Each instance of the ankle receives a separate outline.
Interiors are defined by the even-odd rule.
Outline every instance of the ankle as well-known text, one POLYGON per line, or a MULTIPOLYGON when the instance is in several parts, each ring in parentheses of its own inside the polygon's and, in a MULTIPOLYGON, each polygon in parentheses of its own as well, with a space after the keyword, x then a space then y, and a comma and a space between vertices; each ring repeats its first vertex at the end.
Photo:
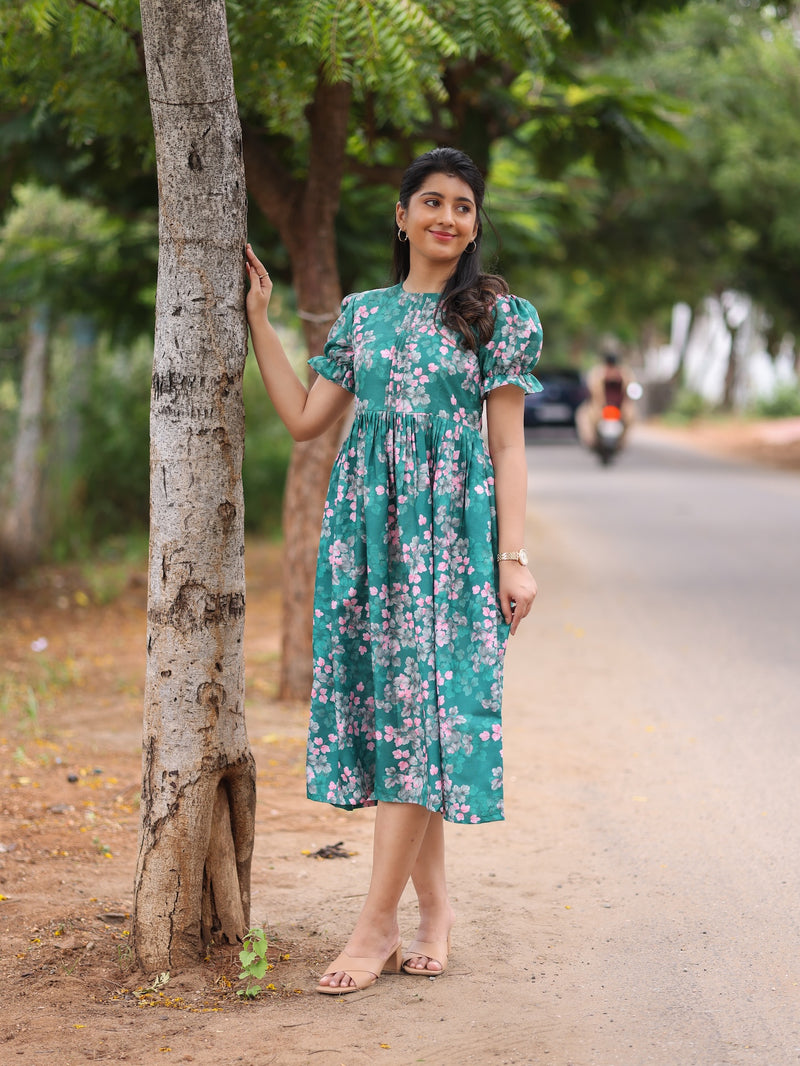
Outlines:
POLYGON ((375 945, 376 950, 389 950, 400 941, 400 931, 397 916, 390 917, 374 918, 367 919, 363 916, 357 921, 347 945, 362 948, 366 945, 375 945))
POLYGON ((431 931, 439 936, 447 935, 455 923, 456 919, 455 913, 448 901, 442 906, 420 906, 418 931, 431 931))

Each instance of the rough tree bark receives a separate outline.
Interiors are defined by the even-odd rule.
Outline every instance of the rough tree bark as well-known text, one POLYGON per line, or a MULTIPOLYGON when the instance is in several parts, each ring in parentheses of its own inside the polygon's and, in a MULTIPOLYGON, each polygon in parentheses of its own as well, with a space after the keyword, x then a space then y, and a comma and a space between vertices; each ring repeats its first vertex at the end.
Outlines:
POLYGON ((43 428, 47 378, 50 317, 48 307, 40 306, 32 312, 23 362, 19 417, 12 462, 11 485, 11 499, 0 536, 0 577, 7 579, 24 570, 34 562, 38 554, 42 531, 41 501, 43 428))
MULTIPOLYGON (((248 187, 257 205, 276 227, 289 256, 301 320, 309 355, 320 354, 329 329, 337 317, 342 294, 337 261, 335 227, 345 163, 351 88, 347 83, 328 84, 320 79, 309 113, 310 143, 308 174, 304 182, 295 181, 280 165, 256 130, 245 128, 245 153, 248 187)), ((338 425, 316 440, 295 444, 288 473, 283 508, 284 555, 282 644, 280 694, 285 699, 307 699, 312 678, 311 629, 315 572, 323 505, 331 466, 339 443, 340 431, 338 425)))
POLYGON ((240 125, 235 100, 224 0, 141 0, 147 77, 155 137, 159 185, 160 243, 151 408, 151 530, 140 840, 134 894, 134 945, 138 964, 149 972, 195 964, 209 941, 241 939, 249 924, 250 872, 254 830, 255 770, 244 719, 243 633, 245 604, 241 464, 245 434, 241 384, 246 354, 242 255, 246 234, 246 200, 240 125))

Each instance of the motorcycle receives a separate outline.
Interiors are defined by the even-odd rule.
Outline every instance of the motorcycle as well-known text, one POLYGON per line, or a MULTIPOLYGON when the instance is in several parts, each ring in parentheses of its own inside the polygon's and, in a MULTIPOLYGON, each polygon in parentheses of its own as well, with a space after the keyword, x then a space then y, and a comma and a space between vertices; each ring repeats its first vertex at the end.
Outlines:
POLYGON ((641 397, 643 392, 642 388, 637 382, 629 382, 625 388, 607 389, 604 404, 591 422, 591 407, 587 407, 582 438, 587 446, 596 454, 602 465, 609 465, 623 448, 632 408, 624 399, 635 401, 641 397))
POLYGON ((595 427, 595 442, 594 449, 602 465, 609 465, 621 447, 625 429, 625 425, 622 419, 621 409, 617 405, 607 404, 603 409, 595 427))

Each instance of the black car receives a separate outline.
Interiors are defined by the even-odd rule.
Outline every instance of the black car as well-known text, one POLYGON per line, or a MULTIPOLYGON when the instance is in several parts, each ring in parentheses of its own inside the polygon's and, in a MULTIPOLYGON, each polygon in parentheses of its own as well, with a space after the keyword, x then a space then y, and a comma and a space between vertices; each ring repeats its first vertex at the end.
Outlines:
POLYGON ((526 426, 575 426, 575 410, 587 398, 588 393, 583 377, 576 368, 553 368, 535 371, 536 375, 543 387, 543 391, 527 395, 525 399, 524 420, 526 426))

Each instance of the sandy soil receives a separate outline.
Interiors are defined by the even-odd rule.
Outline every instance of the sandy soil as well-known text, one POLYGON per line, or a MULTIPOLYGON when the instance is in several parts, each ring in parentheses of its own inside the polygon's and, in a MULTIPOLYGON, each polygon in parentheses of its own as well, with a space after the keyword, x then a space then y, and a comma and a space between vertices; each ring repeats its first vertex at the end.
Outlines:
MULTIPOLYGON (((248 545, 247 676, 249 734, 258 767, 258 811, 251 922, 267 927, 272 964, 267 992, 251 1003, 237 997, 239 963, 235 950, 217 950, 191 972, 173 975, 160 988, 132 966, 129 932, 138 814, 145 599, 144 575, 45 567, 17 589, 1 591, 0 628, 3 656, 0 684, 0 944, 0 1066, 58 1061, 61 1066, 96 1062, 165 1063, 350 1066, 376 1063, 570 1063, 579 1061, 548 1042, 548 1019, 559 1015, 556 975, 568 912, 582 892, 602 921, 610 902, 596 899, 577 873, 546 884, 533 853, 562 848, 574 829, 575 815, 546 792, 555 775, 583 773, 581 762, 556 730, 539 732, 535 755, 522 751, 516 758, 535 762, 530 776, 512 773, 507 790, 515 816, 501 826, 455 828, 454 872, 458 938, 447 975, 436 980, 387 976, 363 994, 341 998, 314 995, 315 976, 339 950, 357 912, 369 871, 371 812, 348 815, 304 799, 303 762, 306 707, 276 701, 279 550, 261 543, 248 545), (480 1039, 481 1019, 509 1019, 504 1033, 496 1024, 490 1045, 480 1039), (346 857, 320 860, 309 854, 341 841, 346 857), (535 1022, 522 1009, 548 1008, 536 1016, 537 1054, 531 1051, 535 1022), (529 819, 545 810, 532 845, 529 819), (528 949, 535 906, 536 949, 528 949)), ((774 463, 774 445, 757 430, 728 436, 727 453, 774 463)), ((800 467, 800 430, 783 451, 800 467)), ((414 910, 410 899, 402 905, 408 938, 414 933, 414 910)), ((715 451, 725 447, 719 434, 700 443, 715 451)), ((516 693, 525 687, 518 645, 516 693)), ((688 431, 664 430, 676 439, 689 440, 688 431)))
POLYGON ((642 427, 647 434, 700 450, 719 457, 746 461, 785 470, 800 470, 800 418, 744 421, 734 419, 715 418, 699 420, 687 426, 672 425, 666 422, 649 422, 642 427))

